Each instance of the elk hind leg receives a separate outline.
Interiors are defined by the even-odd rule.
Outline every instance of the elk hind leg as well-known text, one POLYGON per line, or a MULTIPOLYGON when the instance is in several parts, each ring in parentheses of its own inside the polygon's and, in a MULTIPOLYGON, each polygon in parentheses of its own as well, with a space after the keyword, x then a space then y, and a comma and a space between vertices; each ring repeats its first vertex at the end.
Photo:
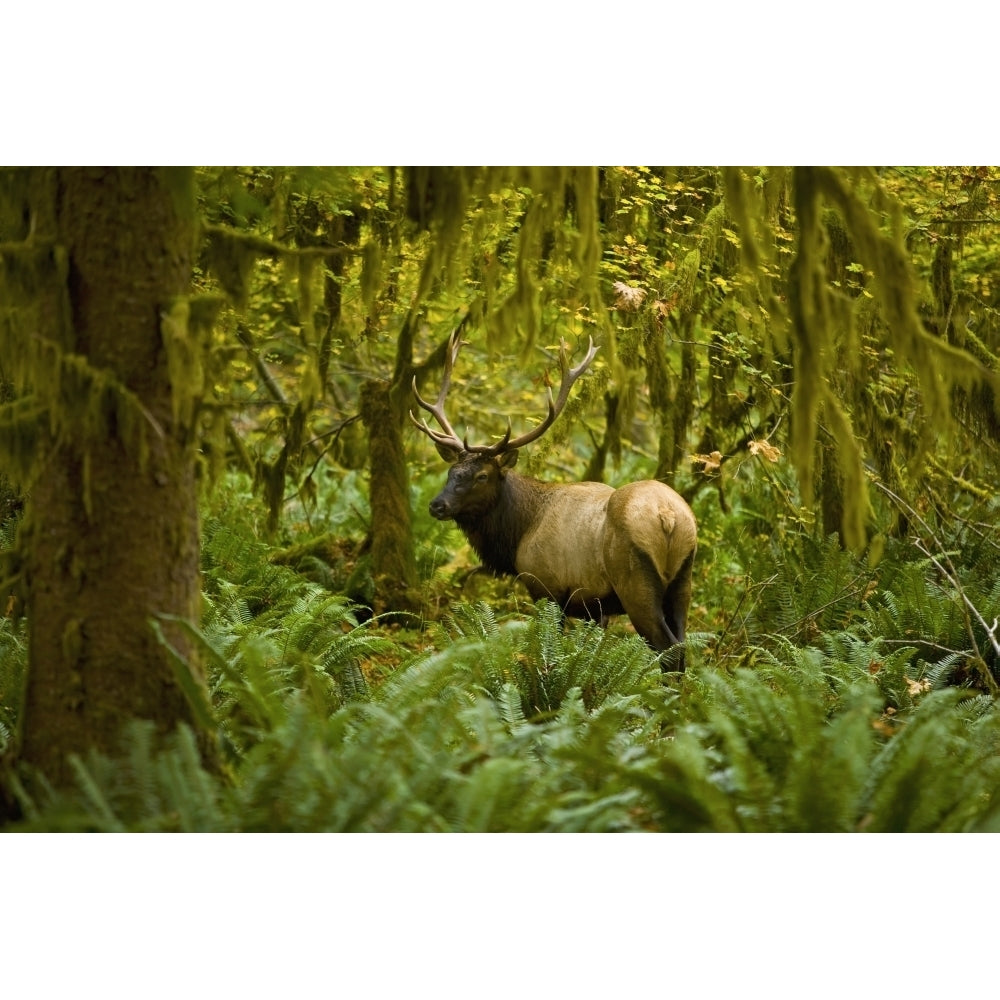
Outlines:
MULTIPOLYGON (((635 564, 627 581, 623 581, 616 591, 623 607, 637 633, 658 653, 662 653, 678 643, 679 638, 664 613, 669 589, 664 587, 659 574, 652 562, 644 557, 635 564)), ((680 669, 684 669, 682 659, 680 669)))
MULTIPOLYGON (((663 613, 668 631, 674 636, 676 642, 681 643, 685 640, 688 610, 690 605, 694 551, 685 560, 677 574, 665 590, 662 603, 663 613)), ((685 668, 684 654, 680 653, 677 669, 682 672, 685 668)))

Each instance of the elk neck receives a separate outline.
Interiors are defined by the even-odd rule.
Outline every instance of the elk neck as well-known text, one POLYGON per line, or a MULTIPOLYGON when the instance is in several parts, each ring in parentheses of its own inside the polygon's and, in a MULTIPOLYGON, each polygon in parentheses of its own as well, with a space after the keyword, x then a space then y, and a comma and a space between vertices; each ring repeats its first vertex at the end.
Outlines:
POLYGON ((496 575, 517 575, 515 563, 519 545, 526 532, 536 523, 545 501, 546 494, 552 486, 531 477, 510 472, 501 479, 495 506, 485 514, 473 516, 458 516, 455 520, 486 568, 496 575))

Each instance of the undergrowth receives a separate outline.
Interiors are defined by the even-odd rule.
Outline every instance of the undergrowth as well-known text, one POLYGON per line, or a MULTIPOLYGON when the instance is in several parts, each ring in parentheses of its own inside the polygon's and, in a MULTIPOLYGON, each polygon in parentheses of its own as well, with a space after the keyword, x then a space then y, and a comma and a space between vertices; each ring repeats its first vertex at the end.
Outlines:
MULTIPOLYGON (((360 618, 357 607, 313 573, 281 562, 257 532, 257 512, 246 496, 221 495, 206 512, 203 550, 204 614, 195 631, 226 762, 220 773, 203 768, 193 732, 184 728, 162 740, 142 721, 127 725, 115 760, 95 754, 74 760, 75 787, 55 791, 39 776, 13 782, 26 830, 293 831, 961 831, 1000 829, 1000 711, 981 671, 992 677, 993 663, 975 654, 992 648, 959 594, 923 559, 897 545, 879 561, 847 554, 831 540, 793 534, 731 547, 725 565, 702 558, 685 675, 663 673, 654 654, 626 627, 565 620, 548 601, 511 607, 456 599, 438 621, 417 622, 412 629, 360 618), (708 608, 726 605, 730 613, 716 622, 708 608)), ((0 620, 3 703, 24 662, 23 632, 0 620)), ((999 591, 991 576, 969 569, 963 580, 964 597, 991 619, 999 591)), ((0 716, 0 740, 8 740, 13 719, 0 716)), ((708 515, 704 533, 725 532, 708 515)))

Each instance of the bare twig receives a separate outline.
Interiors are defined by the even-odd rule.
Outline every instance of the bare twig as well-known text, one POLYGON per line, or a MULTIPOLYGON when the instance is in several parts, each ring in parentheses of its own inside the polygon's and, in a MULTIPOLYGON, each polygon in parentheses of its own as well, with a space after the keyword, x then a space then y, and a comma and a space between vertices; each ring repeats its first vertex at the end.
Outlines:
POLYGON ((939 572, 955 590, 961 600, 966 630, 976 659, 983 660, 972 626, 970 614, 979 622, 989 639, 995 655, 1000 659, 1000 643, 996 635, 997 621, 991 628, 966 594, 961 584, 958 573, 941 542, 927 523, 914 508, 883 484, 875 480, 875 485, 912 518, 919 523, 939 551, 941 559, 934 555, 921 538, 914 538, 915 547, 927 557, 939 572))

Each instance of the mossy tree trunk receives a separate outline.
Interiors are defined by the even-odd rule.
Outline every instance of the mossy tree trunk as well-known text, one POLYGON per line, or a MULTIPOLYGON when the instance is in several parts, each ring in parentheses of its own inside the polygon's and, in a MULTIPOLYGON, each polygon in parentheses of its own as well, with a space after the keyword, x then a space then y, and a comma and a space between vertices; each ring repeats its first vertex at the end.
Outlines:
MULTIPOLYGON (((17 484, 11 481, 2 469, 0 469, 0 530, 4 527, 9 520, 18 514, 23 505, 23 499, 17 484)), ((2 363, 0 363, 0 404, 12 401, 14 397, 13 387, 12 383, 5 379, 2 368, 2 363)), ((0 614, 6 613, 4 609, 8 595, 0 594, 0 614)))
POLYGON ((375 611, 415 610, 419 604, 409 488, 409 476, 403 443, 401 410, 390 382, 373 380, 363 383, 360 398, 361 418, 368 432, 370 478, 369 491, 371 510, 371 561, 375 590, 375 611))
MULTIPOLYGON (((53 173, 52 238, 68 267, 61 327, 38 331, 62 347, 58 356, 88 374, 77 386, 94 397, 96 385, 106 387, 102 400, 74 398, 71 383, 47 396, 57 434, 35 466, 22 537, 29 629, 29 668, 20 728, 19 761, 42 771, 57 787, 69 781, 68 753, 116 752, 122 724, 132 716, 152 720, 163 733, 197 720, 178 681, 168 653, 150 625, 160 615, 198 621, 200 597, 195 433, 177 412, 174 393, 192 390, 171 384, 162 325, 166 310, 189 291, 195 231, 192 173, 150 168, 67 168, 53 173), (141 402, 139 428, 126 429, 124 398, 141 402), (71 427, 72 413, 89 413, 90 432, 71 427)), ((194 667, 194 683, 200 683, 195 651, 184 632, 164 619, 162 628, 168 642, 194 667)), ((203 734, 205 751, 211 754, 211 740, 203 734)))

